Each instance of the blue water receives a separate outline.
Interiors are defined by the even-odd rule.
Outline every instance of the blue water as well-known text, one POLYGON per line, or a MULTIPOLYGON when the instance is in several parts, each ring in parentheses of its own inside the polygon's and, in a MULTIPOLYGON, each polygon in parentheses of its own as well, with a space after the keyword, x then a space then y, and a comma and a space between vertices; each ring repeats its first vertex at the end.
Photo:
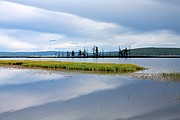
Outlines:
MULTIPOLYGON (((180 82, 170 82, 160 81, 142 80, 138 78, 131 78, 126 75, 111 75, 83 73, 76 72, 54 71, 30 69, 20 69, 16 68, 0 67, 0 119, 5 120, 77 120, 173 120, 180 120, 180 82)), ((132 63, 147 67, 150 69, 140 72, 150 73, 173 72, 180 72, 180 59, 56 59, 54 60, 63 61, 98 62, 127 63, 132 63)))

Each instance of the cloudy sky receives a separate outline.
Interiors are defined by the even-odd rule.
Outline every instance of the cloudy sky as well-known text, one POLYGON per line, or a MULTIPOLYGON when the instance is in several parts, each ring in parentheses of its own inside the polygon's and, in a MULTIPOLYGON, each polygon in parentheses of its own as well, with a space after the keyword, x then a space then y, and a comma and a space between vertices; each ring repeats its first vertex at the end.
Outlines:
POLYGON ((96 45, 107 50, 118 50, 119 45, 123 48, 131 46, 131 48, 146 47, 167 47, 180 48, 180 0, 0 0, 0 51, 35 51, 58 50, 75 50, 82 49, 85 47, 90 50, 92 46, 96 45))

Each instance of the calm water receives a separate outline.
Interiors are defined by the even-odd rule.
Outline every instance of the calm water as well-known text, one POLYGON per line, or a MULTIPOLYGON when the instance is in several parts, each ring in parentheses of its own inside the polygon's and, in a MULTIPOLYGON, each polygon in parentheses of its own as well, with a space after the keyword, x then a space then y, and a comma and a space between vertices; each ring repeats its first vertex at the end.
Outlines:
MULTIPOLYGON (((108 75, 92 74, 73 72, 51 71, 44 70, 26 69, 6 68, 0 67, 0 119, 5 120, 77 120, 180 120, 180 82, 164 82, 147 80, 143 80, 136 78, 130 78, 126 75, 108 75)), ((93 62, 102 62, 125 63, 132 63, 147 67, 150 69, 140 73, 150 73, 173 72, 180 72, 180 59, 55 59, 61 61, 70 61, 93 62)))

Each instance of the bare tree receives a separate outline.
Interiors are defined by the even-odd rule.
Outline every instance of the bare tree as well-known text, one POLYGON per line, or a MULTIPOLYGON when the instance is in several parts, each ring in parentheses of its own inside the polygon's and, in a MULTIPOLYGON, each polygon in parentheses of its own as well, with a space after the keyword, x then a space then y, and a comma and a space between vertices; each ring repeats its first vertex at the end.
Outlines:
POLYGON ((92 50, 93 52, 93 57, 95 57, 96 46, 93 46, 92 50))
POLYGON ((80 49, 78 52, 78 56, 82 57, 80 56, 82 56, 82 51, 80 49))
POLYGON ((82 53, 83 56, 86 57, 86 50, 84 46, 84 49, 82 53))
POLYGON ((70 52, 67 51, 67 57, 70 57, 70 52))
POLYGON ((95 50, 96 54, 96 57, 100 56, 99 55, 99 50, 97 46, 96 46, 95 50))
POLYGON ((74 49, 71 54, 72 54, 72 57, 76 56, 75 55, 74 49))

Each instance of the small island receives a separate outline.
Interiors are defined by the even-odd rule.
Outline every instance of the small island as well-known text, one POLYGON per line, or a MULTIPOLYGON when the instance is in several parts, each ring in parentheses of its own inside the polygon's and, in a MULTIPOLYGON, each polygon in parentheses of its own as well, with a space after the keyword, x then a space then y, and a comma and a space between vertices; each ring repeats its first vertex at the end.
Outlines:
POLYGON ((140 70, 145 70, 146 68, 139 66, 138 66, 134 64, 124 64, 106 63, 95 63, 77 62, 71 62, 53 61, 44 61, 26 60, 0 60, 0 66, 18 66, 22 67, 39 68, 53 69, 66 70, 73 70, 84 71, 101 72, 108 72, 119 73, 130 72, 134 72, 140 70))

